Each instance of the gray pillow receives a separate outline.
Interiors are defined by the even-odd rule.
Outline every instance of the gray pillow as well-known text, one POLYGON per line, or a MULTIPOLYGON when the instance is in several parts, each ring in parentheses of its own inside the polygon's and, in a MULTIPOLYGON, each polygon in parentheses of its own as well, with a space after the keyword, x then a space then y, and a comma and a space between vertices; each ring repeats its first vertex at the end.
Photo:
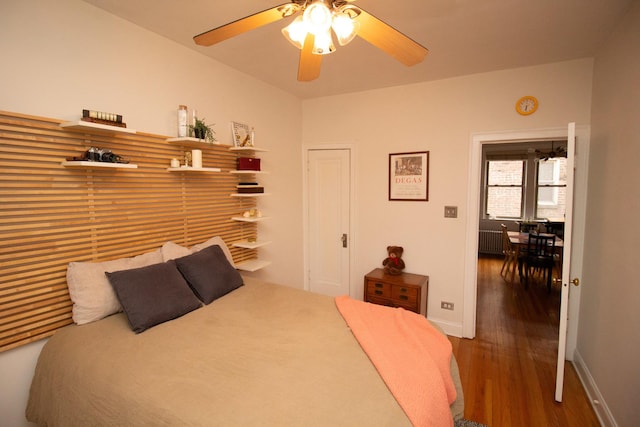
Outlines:
POLYGON ((235 268, 230 264, 221 248, 217 245, 213 245, 187 256, 175 259, 176 265, 193 290, 196 295, 203 303, 207 304, 243 285, 243 279, 235 268))
POLYGON ((115 292, 134 332, 139 333, 159 324, 179 317, 202 306, 202 305, 178 270, 174 261, 167 262, 134 269, 105 273, 115 292))

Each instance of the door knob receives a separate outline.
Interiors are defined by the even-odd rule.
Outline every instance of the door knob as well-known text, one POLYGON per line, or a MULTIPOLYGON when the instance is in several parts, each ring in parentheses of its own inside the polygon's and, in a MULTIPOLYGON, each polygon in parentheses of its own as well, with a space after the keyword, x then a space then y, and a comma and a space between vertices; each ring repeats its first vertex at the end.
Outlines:
MULTIPOLYGON (((575 278, 569 282, 571 283, 577 287, 580 283, 580 281, 578 278, 575 278)), ((562 278, 553 278, 553 282, 556 283, 562 283, 562 278)))

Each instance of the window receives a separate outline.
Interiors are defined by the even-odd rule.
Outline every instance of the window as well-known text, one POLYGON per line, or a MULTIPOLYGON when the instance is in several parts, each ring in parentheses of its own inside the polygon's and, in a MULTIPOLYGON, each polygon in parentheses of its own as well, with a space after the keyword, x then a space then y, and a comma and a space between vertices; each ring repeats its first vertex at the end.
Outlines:
POLYGON ((566 158, 554 157, 542 161, 541 157, 548 153, 548 143, 530 143, 498 144, 483 147, 484 167, 483 194, 484 193, 483 219, 543 220, 549 218, 563 218, 565 213, 566 185, 566 158))
POLYGON ((522 218, 524 173, 525 163, 523 160, 489 160, 487 163, 487 173, 486 180, 487 184, 486 201, 486 214, 491 217, 512 218, 522 218))
POLYGON ((566 158, 554 158, 544 161, 538 161, 537 186, 537 193, 536 218, 560 218, 564 216, 566 195, 566 158))

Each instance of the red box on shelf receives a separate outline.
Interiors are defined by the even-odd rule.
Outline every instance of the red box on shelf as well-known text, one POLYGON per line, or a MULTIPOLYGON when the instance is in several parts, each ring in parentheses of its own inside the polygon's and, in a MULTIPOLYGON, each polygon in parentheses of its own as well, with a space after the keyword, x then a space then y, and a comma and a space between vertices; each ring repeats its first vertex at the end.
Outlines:
POLYGON ((247 170, 260 171, 260 159, 258 158, 251 158, 241 157, 237 159, 237 169, 240 170, 247 170))

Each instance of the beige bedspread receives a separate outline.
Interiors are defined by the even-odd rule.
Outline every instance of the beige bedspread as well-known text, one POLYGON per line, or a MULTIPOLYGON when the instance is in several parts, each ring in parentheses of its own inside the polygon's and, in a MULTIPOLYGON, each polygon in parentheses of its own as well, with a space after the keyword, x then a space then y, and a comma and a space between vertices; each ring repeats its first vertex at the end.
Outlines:
MULTIPOLYGON (((245 278, 246 285, 202 308, 137 335, 130 330, 125 316, 121 313, 91 324, 69 326, 56 333, 43 348, 35 373, 26 412, 30 421, 49 426, 214 426, 409 426, 410 422, 347 327, 332 298, 245 278)), ((452 406, 455 418, 461 417, 462 405, 459 401, 452 406)), ((453 376, 461 399, 457 369, 453 361, 453 376)))

